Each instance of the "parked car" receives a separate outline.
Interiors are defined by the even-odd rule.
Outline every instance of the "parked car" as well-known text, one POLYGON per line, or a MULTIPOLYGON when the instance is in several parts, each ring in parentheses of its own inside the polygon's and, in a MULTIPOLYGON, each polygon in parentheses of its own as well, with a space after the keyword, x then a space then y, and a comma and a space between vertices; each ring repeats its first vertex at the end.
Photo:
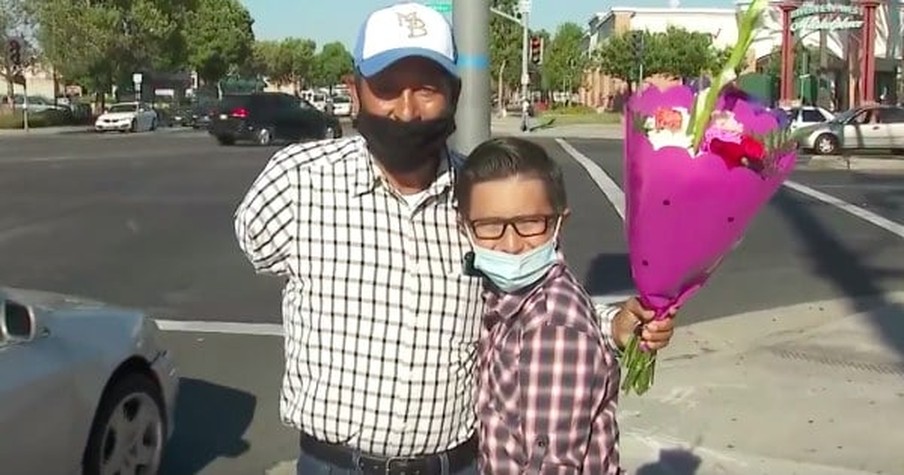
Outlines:
POLYGON ((782 109, 786 114, 788 118, 788 128, 793 131, 803 127, 822 124, 833 119, 836 116, 824 108, 813 106, 803 106, 799 107, 782 109))
POLYGON ((842 150, 859 149, 880 149, 898 151, 904 151, 904 107, 874 104, 851 109, 836 116, 831 120, 821 124, 799 128, 795 133, 801 148, 814 150, 817 154, 835 154, 842 150))
POLYGON ((105 112, 98 117, 95 123, 95 130, 99 132, 111 131, 130 132, 152 131, 157 129, 158 123, 158 117, 156 111, 152 108, 142 103, 136 102, 124 102, 111 105, 107 108, 105 112))
POLYGON ((347 117, 351 116, 352 108, 351 98, 347 96, 334 96, 332 100, 333 108, 333 115, 340 117, 347 117))
POLYGON ((141 312, 119 308, 85 299, 43 292, 0 288, 0 442, 0 472, 7 474, 73 474, 158 473, 165 446, 173 431, 173 418, 178 390, 178 377, 172 357, 159 343, 156 323, 141 312))
POLYGON ((341 126, 335 117, 318 110, 306 100, 282 93, 257 93, 228 95, 223 98, 212 115, 208 131, 221 145, 230 145, 242 141, 248 141, 263 145, 268 145, 277 140, 295 141, 305 139, 339 138, 342 133, 341 126))

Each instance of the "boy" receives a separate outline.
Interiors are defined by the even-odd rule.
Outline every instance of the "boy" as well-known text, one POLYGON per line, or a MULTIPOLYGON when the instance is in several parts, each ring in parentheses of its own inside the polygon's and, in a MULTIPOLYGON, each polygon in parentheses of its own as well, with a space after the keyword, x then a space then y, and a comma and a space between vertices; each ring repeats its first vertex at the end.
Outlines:
POLYGON ((618 362, 603 342, 590 298, 556 252, 560 229, 569 212, 561 169, 540 146, 519 138, 502 138, 486 141, 473 151, 458 175, 455 192, 462 225, 473 245, 473 269, 486 276, 484 329, 479 348, 479 390, 477 413, 479 420, 479 465, 481 473, 497 475, 518 474, 579 474, 598 475, 619 473, 618 430, 615 416, 619 379, 618 362))

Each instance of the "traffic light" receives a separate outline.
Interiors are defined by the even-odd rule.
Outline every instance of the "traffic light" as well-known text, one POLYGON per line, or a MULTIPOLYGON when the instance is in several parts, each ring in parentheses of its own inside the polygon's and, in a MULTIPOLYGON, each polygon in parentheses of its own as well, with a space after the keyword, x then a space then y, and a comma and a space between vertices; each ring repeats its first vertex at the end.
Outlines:
POLYGON ((7 43, 7 57, 9 64, 13 69, 17 69, 21 68, 22 64, 22 49, 20 41, 17 39, 9 39, 7 43))
POLYGON ((536 65, 541 65, 542 61, 544 42, 542 37, 538 36, 533 36, 530 40, 530 57, 532 62, 536 65))
POLYGON ((642 62, 644 55, 645 40, 643 32, 634 32, 632 35, 632 52, 637 62, 642 62))

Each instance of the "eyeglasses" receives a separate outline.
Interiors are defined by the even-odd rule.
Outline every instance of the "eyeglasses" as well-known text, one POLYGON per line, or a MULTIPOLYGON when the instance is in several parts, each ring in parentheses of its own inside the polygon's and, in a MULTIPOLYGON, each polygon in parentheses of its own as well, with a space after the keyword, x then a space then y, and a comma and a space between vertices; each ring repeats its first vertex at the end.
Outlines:
POLYGON ((475 237, 479 239, 494 240, 502 238, 509 226, 512 226, 517 234, 522 237, 531 237, 544 234, 548 231, 550 223, 554 223, 558 219, 558 215, 541 215, 537 216, 524 216, 506 220, 500 219, 492 219, 474 220, 469 223, 475 237))

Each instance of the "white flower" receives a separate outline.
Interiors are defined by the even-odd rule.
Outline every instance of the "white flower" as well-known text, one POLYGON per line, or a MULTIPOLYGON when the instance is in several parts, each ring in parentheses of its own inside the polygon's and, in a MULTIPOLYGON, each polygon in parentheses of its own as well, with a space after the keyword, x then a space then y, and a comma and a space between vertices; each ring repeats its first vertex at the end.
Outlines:
POLYGON ((666 146, 675 146, 690 149, 692 145, 692 137, 686 133, 690 119, 689 111, 685 108, 674 107, 667 112, 680 114, 681 120, 680 127, 675 127, 675 123, 661 124, 657 128, 657 118, 655 115, 646 119, 644 127, 647 131, 647 136, 654 150, 658 150, 666 146))

